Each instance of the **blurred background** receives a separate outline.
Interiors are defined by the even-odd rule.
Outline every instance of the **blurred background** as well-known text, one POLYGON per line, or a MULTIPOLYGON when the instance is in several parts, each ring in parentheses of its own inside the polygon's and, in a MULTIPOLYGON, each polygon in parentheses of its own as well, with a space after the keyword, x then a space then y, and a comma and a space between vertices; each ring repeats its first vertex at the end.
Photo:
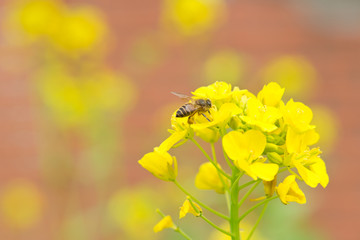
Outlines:
MULTIPOLYGON (((271 203, 254 239, 282 240, 323 239, 359 239, 360 193, 359 156, 360 130, 359 126, 360 82, 360 2, 355 0, 278 0, 160 0, 154 1, 126 0, 1 0, 0 6, 0 239, 50 240, 182 239, 170 230, 155 234, 151 229, 162 218, 154 212, 159 207, 177 222, 178 209, 186 197, 171 184, 156 179, 138 165, 137 160, 168 136, 167 130, 170 126, 170 116, 183 102, 170 94, 171 90, 187 94, 199 87, 218 81, 224 81, 256 93, 268 82, 275 81, 286 88, 285 99, 293 98, 310 106, 314 113, 314 120, 321 137, 319 144, 328 168, 330 183, 326 189, 311 189, 301 184, 309 200, 305 206, 293 204, 285 206, 278 202, 271 203)), ((178 157, 180 182, 209 204, 225 212, 223 196, 211 192, 194 190, 194 178, 199 166, 205 159, 195 147, 188 143, 171 152, 178 157)), ((195 239, 222 239, 207 224, 190 216, 180 222, 180 226, 195 239)), ((242 228, 256 220, 256 214, 252 214, 242 228)))

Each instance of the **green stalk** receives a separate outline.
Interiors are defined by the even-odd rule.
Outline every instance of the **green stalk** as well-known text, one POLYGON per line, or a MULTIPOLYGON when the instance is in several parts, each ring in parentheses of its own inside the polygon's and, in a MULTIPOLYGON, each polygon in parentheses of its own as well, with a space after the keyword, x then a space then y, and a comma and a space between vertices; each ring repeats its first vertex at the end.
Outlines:
POLYGON ((263 201, 258 203, 246 211, 239 219, 239 221, 243 220, 247 215, 260 206, 274 199, 278 198, 278 196, 275 196, 268 198, 264 200, 263 201))
POLYGON ((231 182, 230 193, 230 231, 232 235, 231 238, 233 240, 240 240, 241 238, 239 228, 239 224, 238 217, 239 219, 238 211, 239 207, 238 206, 238 195, 239 191, 238 186, 238 180, 239 180, 238 176, 239 172, 237 169, 233 169, 231 182))
POLYGON ((221 169, 218 166, 213 160, 201 146, 195 139, 191 138, 191 142, 192 140, 196 146, 200 149, 205 156, 214 166, 222 175, 229 179, 231 179, 231 176, 230 176, 221 169))
POLYGON ((264 207, 257 221, 249 234, 247 238, 247 240, 251 240, 250 239, 258 225, 259 225, 260 221, 262 218, 265 212, 269 202, 266 202, 264 207))
POLYGON ((252 187, 243 197, 239 202, 238 205, 239 209, 241 206, 247 198, 253 191, 258 185, 261 181, 260 182, 260 178, 252 187))
POLYGON ((174 182, 177 187, 188 196, 194 201, 201 206, 214 214, 226 220, 229 220, 229 217, 219 212, 218 212, 205 204, 200 201, 187 191, 175 180, 174 182))

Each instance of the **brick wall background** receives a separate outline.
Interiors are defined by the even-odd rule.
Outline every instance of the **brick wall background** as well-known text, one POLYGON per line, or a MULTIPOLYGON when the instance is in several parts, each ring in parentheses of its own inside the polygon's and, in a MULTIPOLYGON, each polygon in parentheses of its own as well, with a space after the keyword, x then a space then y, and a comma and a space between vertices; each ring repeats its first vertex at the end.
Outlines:
MULTIPOLYGON (((114 35, 111 54, 108 60, 109 65, 120 70, 131 78, 139 92, 135 108, 129 112, 123 124, 125 128, 123 132, 128 181, 134 183, 144 180, 143 172, 137 164, 137 160, 153 146, 153 135, 160 143, 159 130, 165 135, 165 130, 157 125, 158 110, 166 103, 176 102, 169 91, 188 92, 204 83, 197 71, 211 51, 218 49, 232 49, 245 55, 248 60, 248 69, 243 81, 239 83, 252 90, 259 90, 261 82, 257 74, 262 67, 275 57, 287 54, 303 55, 312 63, 317 71, 317 80, 315 90, 304 102, 324 105, 333 111, 338 121, 338 133, 332 154, 328 156, 328 168, 330 183, 326 190, 318 189, 314 191, 319 203, 311 219, 313 223, 328 232, 332 239, 360 239, 360 233, 356 227, 360 225, 360 175, 357 171, 360 167, 359 155, 360 133, 359 121, 360 87, 360 5, 354 1, 323 1, 319 4, 308 1, 278 1, 258 0, 228 1, 228 18, 211 36, 182 42, 170 41, 166 52, 159 63, 150 69, 141 66, 137 68, 131 65, 130 53, 132 44, 143 35, 148 36, 155 45, 162 42, 164 37, 157 34, 160 28, 159 17, 161 10, 161 1, 120 0, 116 1, 104 0, 76 1, 66 1, 70 4, 86 3, 94 5, 104 12, 114 35)), ((33 91, 32 83, 25 74, 29 63, 18 62, 19 56, 26 53, 7 48, 0 43, 0 186, 15 176, 29 178, 41 184, 42 180, 40 172, 39 157, 39 119, 37 106, 32 97, 33 91)), ((40 227, 33 230, 38 239, 48 239, 37 234, 46 224, 46 218, 40 227)), ((3 232, 2 239, 13 235, 0 228, 3 232)), ((22 240, 27 236, 16 235, 22 240)))

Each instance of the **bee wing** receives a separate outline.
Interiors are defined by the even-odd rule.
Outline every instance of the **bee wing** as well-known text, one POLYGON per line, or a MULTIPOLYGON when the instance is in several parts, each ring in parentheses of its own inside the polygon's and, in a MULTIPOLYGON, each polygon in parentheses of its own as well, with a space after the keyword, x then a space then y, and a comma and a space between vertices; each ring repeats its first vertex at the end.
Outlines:
POLYGON ((173 92, 171 92, 172 94, 176 96, 181 98, 182 99, 189 100, 193 99, 191 97, 184 94, 173 92))

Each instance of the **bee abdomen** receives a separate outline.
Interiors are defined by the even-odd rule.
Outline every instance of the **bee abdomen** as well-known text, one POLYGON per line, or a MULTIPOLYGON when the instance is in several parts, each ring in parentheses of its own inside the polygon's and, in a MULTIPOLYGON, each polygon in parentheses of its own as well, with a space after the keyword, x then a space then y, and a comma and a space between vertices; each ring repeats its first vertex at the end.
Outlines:
POLYGON ((189 116, 194 112, 192 107, 190 106, 192 105, 186 104, 184 105, 178 109, 176 113, 176 117, 185 117, 189 116))

